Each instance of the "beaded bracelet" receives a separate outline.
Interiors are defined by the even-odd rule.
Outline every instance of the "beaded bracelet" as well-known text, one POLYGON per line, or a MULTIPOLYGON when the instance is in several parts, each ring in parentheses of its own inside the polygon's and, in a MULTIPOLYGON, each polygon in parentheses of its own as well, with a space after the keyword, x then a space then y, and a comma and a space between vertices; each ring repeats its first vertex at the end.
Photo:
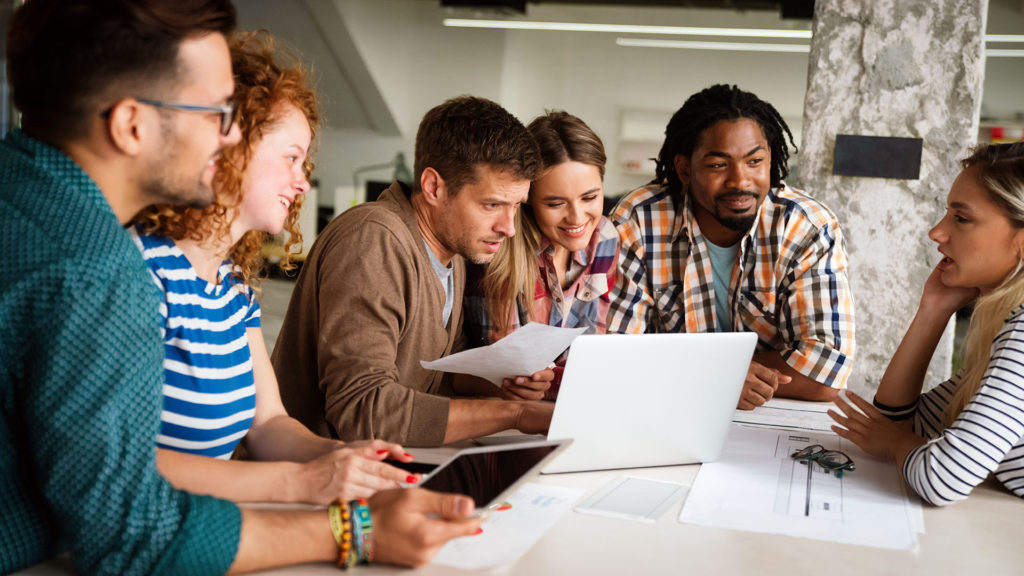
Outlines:
POLYGON ((350 560, 351 564, 369 564, 373 559, 373 528, 369 505, 365 499, 360 498, 349 502, 349 506, 352 515, 353 537, 354 551, 358 552, 349 556, 358 556, 350 560))
POLYGON ((352 553, 353 525, 351 521, 351 514, 349 506, 339 500, 331 504, 328 510, 329 514, 329 521, 333 535, 339 548, 339 555, 335 565, 339 568, 345 569, 349 566, 349 562, 356 556, 352 553))

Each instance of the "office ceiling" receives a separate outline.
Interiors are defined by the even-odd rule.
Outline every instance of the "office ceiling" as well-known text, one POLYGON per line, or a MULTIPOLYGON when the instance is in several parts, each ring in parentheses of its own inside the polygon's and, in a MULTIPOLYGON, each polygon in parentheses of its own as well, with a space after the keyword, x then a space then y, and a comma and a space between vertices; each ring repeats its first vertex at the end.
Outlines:
MULTIPOLYGON (((278 0, 235 0, 241 30, 267 29, 297 49, 316 74, 327 126, 337 129, 368 129, 382 135, 399 135, 398 125, 372 78, 333 0, 301 0, 285 3, 278 0)), ((780 11, 783 4, 793 2, 808 3, 814 0, 531 0, 526 4, 616 6, 674 6, 692 8, 715 8, 735 11, 758 10, 780 11)), ((508 0, 468 0, 470 4, 487 5, 508 4, 508 0)), ((420 0, 440 6, 450 0, 420 0)))
POLYGON ((456 7, 461 6, 482 9, 506 9, 521 12, 524 6, 533 5, 581 5, 631 7, 666 7, 720 9, 737 11, 762 10, 791 13, 796 17, 813 12, 814 0, 437 0, 441 6, 456 7))

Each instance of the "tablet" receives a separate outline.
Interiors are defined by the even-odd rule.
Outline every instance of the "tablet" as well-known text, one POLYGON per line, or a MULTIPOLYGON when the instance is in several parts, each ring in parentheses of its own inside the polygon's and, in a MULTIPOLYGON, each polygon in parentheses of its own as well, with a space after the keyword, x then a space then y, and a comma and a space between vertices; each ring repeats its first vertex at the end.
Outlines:
POLYGON ((440 492, 464 494, 474 499, 478 513, 485 513, 491 508, 502 504, 503 500, 537 472, 570 444, 572 439, 534 442, 468 448, 460 451, 427 475, 416 486, 440 492))
POLYGON ((574 510, 578 512, 648 522, 654 522, 671 506, 686 495, 689 487, 678 483, 627 476, 623 476, 616 479, 576 506, 574 510))

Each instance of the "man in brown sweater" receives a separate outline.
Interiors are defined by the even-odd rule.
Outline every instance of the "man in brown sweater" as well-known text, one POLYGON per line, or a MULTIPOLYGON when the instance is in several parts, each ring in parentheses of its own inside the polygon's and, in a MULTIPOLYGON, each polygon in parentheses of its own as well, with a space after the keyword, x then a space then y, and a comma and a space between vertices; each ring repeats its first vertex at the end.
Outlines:
MULTIPOLYGON (((515 234, 514 217, 540 167, 536 146, 523 125, 500 106, 482 98, 458 97, 433 108, 422 119, 416 138, 414 189, 395 182, 377 201, 354 207, 333 220, 317 238, 298 278, 272 358, 287 412, 319 434, 348 441, 378 438, 413 446, 433 446, 513 428, 529 433, 545 432, 554 406, 546 402, 474 398, 453 400, 452 395, 468 391, 449 375, 421 368, 420 360, 433 360, 454 352, 461 332, 465 258, 478 263, 489 262, 504 239, 515 234)), ((540 398, 554 374, 547 370, 506 383, 513 397, 540 398)))

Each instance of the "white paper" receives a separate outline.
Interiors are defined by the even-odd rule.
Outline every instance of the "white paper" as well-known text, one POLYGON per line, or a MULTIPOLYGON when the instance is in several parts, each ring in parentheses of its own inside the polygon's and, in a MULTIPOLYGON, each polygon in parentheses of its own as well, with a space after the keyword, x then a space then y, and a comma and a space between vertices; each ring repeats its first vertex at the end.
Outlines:
POLYGON ((586 491, 581 488, 572 488, 526 483, 506 502, 511 506, 506 509, 492 511, 482 525, 483 533, 454 540, 445 545, 431 563, 467 570, 487 569, 514 563, 531 548, 534 544, 586 491))
POLYGON ((772 428, 831 432, 830 426, 836 423, 825 412, 835 405, 829 402, 813 402, 772 399, 763 405, 752 410, 736 410, 732 422, 739 424, 772 428))
POLYGON ((757 532, 779 534, 884 548, 912 550, 917 546, 917 533, 924 531, 920 501, 909 498, 894 464, 874 459, 850 443, 831 433, 775 430, 733 425, 720 461, 702 465, 680 515, 680 522, 757 532), (815 464, 810 468, 810 484, 807 465, 791 459, 790 453, 811 444, 843 451, 855 461, 856 469, 838 478, 815 464))
POLYGON ((421 361, 421 365, 426 369, 446 372, 471 374, 488 380, 498 386, 502 384, 503 379, 518 376, 528 376, 546 368, 567 348, 576 337, 584 332, 586 328, 565 328, 550 326, 542 323, 530 322, 495 343, 485 347, 470 349, 433 361, 421 361))
POLYGON ((574 507, 575 512, 653 523, 669 508, 685 496, 689 486, 680 483, 629 476, 620 476, 574 507))

